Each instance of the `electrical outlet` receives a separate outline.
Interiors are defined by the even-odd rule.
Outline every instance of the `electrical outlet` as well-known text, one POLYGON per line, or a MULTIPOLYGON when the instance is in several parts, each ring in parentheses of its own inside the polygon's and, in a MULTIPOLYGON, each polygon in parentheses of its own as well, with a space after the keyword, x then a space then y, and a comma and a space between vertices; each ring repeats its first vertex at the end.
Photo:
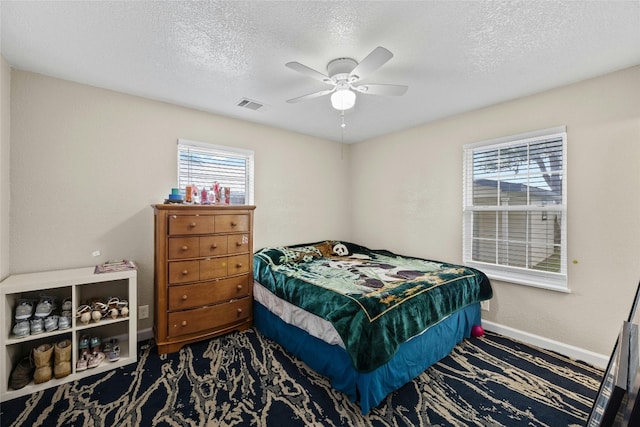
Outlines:
POLYGON ((490 311, 490 302, 489 300, 485 300, 480 302, 481 308, 481 310, 488 311, 490 311))
POLYGON ((142 305, 144 306, 139 306, 138 311, 138 319, 145 319, 149 317, 149 305, 142 305))

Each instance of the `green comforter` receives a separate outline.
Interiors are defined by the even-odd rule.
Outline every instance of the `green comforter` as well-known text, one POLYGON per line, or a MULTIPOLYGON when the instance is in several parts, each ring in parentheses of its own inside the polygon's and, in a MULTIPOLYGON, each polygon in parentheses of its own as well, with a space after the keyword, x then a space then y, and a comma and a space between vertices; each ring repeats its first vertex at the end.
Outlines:
POLYGON ((450 314, 469 305, 492 297, 492 289, 488 278, 480 271, 462 266, 398 255, 384 250, 372 250, 352 243, 327 241, 311 244, 261 249, 254 256, 254 278, 277 296, 331 322, 341 337, 356 369, 361 372, 370 372, 390 360, 401 344, 450 314))

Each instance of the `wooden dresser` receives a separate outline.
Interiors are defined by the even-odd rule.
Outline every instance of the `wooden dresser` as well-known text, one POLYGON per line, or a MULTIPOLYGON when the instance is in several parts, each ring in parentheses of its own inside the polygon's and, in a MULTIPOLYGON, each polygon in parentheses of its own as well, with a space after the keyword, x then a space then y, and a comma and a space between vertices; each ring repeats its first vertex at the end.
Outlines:
POLYGON ((155 299, 154 316, 154 334, 159 354, 178 351, 185 344, 224 334, 234 330, 248 329, 252 324, 253 246, 253 212, 256 206, 159 204, 154 206, 155 222, 154 295, 155 299))

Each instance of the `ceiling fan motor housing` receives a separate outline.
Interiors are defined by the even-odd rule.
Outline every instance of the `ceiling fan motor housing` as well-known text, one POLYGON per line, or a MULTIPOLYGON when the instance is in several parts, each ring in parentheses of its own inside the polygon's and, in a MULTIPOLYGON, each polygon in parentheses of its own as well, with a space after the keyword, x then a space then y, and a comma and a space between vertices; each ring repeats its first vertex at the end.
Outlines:
POLYGON ((353 59, 349 58, 339 58, 335 59, 328 63, 327 68, 328 74, 335 83, 341 80, 347 80, 351 71, 353 71, 358 64, 358 62, 353 59))

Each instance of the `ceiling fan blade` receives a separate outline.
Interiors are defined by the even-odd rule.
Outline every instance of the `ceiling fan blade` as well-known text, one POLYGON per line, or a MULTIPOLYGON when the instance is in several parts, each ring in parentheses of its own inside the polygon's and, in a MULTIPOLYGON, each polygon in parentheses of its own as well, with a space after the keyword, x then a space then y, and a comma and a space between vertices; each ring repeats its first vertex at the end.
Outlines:
POLYGON ((388 50, 380 46, 376 48, 353 69, 350 74, 350 81, 355 81, 363 79, 391 59, 394 55, 388 50))
POLYGON ((375 95, 394 96, 400 96, 404 94, 408 90, 408 86, 403 85, 381 84, 362 84, 364 85, 350 86, 355 90, 362 93, 375 95))
POLYGON ((304 65, 297 62, 289 62, 284 65, 291 69, 301 73, 305 75, 314 79, 319 80, 325 83, 332 84, 334 83, 328 76, 317 71, 309 67, 304 65))
POLYGON ((335 91, 335 86, 334 88, 316 92, 298 97, 291 99, 290 99, 285 102, 290 103, 295 103, 315 98, 329 94, 335 91))

